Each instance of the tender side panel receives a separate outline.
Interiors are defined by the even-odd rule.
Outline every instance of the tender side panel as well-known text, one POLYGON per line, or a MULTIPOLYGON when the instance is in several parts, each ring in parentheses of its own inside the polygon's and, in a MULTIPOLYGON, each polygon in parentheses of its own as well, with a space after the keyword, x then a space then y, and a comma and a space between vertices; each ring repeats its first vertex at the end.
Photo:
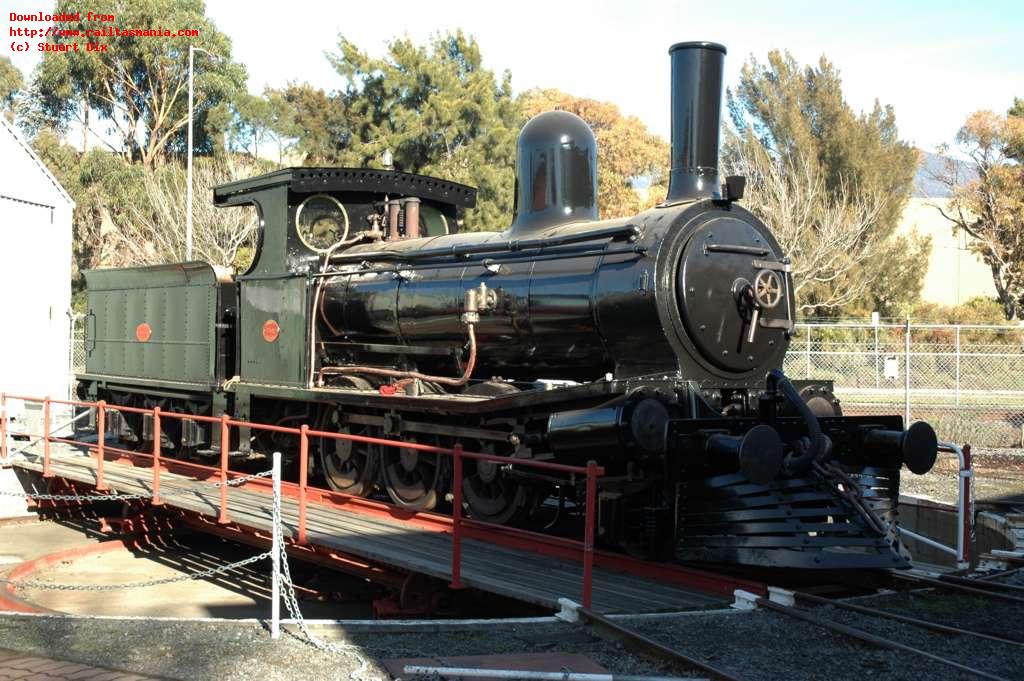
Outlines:
POLYGON ((217 282, 213 271, 205 264, 180 265, 93 271, 86 273, 89 308, 86 321, 86 372, 90 374, 209 384, 215 383, 216 353, 214 339, 217 309, 217 282))

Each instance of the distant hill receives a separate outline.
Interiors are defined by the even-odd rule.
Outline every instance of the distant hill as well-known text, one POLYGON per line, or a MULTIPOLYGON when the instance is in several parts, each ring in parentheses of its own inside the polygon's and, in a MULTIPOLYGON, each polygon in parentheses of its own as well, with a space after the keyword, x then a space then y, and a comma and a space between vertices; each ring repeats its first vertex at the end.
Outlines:
MULTIPOLYGON (((940 155, 919 150, 923 157, 915 173, 913 198, 950 198, 951 192, 944 184, 935 179, 935 175, 941 175, 945 170, 945 164, 948 158, 940 155)), ((960 171, 963 176, 960 181, 965 182, 975 179, 976 175, 973 165, 968 161, 961 161, 960 171)))

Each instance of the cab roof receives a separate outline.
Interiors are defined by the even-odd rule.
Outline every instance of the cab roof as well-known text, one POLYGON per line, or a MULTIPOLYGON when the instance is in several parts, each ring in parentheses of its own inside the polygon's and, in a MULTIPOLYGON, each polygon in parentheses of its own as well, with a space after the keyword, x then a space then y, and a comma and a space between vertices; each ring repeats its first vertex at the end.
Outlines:
POLYGON ((427 176, 390 170, 326 167, 293 167, 217 186, 214 190, 214 205, 227 206, 249 203, 249 195, 272 187, 286 186, 290 191, 300 193, 329 192, 367 192, 405 196, 412 196, 454 206, 469 208, 475 206, 477 190, 472 187, 427 176))

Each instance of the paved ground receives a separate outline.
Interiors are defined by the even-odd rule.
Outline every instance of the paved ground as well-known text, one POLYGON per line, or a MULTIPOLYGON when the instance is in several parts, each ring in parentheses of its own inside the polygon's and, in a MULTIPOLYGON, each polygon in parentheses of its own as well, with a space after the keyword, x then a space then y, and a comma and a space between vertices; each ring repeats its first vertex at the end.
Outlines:
POLYGON ((47 658, 24 655, 10 651, 0 649, 0 681, 11 681, 15 680, 34 681, 144 681, 149 677, 47 658))
POLYGON ((34 559, 57 550, 92 546, 97 544, 102 537, 88 532, 83 532, 81 528, 73 525, 39 521, 34 516, 23 520, 7 521, 0 525, 0 571, 4 572, 25 561, 34 559))
MULTIPOLYGON (((223 679, 254 679, 276 681, 335 679, 345 681, 361 666, 353 657, 319 651, 287 631, 275 642, 261 626, 243 622, 134 622, 46 617, 0 615, 0 645, 32 655, 45 655, 47 650, 59 646, 63 658, 99 665, 112 665, 141 674, 183 681, 219 681, 223 679)), ((568 653, 587 657, 603 668, 620 673, 687 676, 693 670, 677 670, 633 656, 615 644, 593 636, 573 624, 555 623, 531 625, 480 626, 468 631, 446 631, 380 632, 350 631, 336 627, 316 629, 319 635, 333 642, 351 644, 370 664, 360 676, 360 681, 379 681, 392 678, 383 665, 390 659, 444 656, 516 655, 524 653, 568 653)), ((699 630, 703 622, 693 623, 699 630)))
MULTIPOLYGON (((125 616, 267 618, 269 611, 269 560, 211 578, 124 590, 88 590, 62 591, 38 589, 19 589, 16 595, 20 600, 44 609, 73 614, 125 616)), ((113 584, 177 577, 239 560, 260 551, 210 538, 184 535, 177 541, 143 550, 120 549, 64 561, 38 570, 24 579, 101 587, 113 584)), ((58 550, 92 547, 111 538, 98 534, 95 522, 21 522, 14 524, 0 524, 0 577, 19 564, 58 550)), ((324 592, 351 596, 343 601, 303 600, 303 608, 310 617, 364 618, 372 615, 366 584, 361 580, 330 573, 320 574, 297 566, 296 577, 324 592)))

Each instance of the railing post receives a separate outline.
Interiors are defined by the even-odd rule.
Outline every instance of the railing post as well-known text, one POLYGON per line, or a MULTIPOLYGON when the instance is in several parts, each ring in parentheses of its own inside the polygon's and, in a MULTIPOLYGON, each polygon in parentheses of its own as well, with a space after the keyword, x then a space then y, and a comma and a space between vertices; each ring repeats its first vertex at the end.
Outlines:
POLYGON ((299 503, 298 540, 299 544, 306 544, 307 487, 308 477, 308 436, 309 426, 303 423, 300 428, 299 469, 299 503))
POLYGON ((591 459, 587 464, 585 523, 584 552, 583 559, 583 586, 582 603, 584 608, 591 609, 592 595, 592 580, 594 553, 594 540, 596 521, 596 493, 597 463, 591 459))
POLYGON ((7 425, 6 393, 0 392, 0 464, 5 465, 9 464, 8 458, 7 425))
POLYGON ((272 457, 273 504, 274 506, 271 555, 272 564, 271 631, 272 639, 278 639, 280 635, 280 610, 281 578, 280 567, 283 541, 279 506, 281 502, 281 455, 280 451, 274 451, 272 457))
POLYGON ((962 449, 963 459, 959 473, 961 522, 958 531, 958 554, 957 558, 961 568, 969 568, 972 558, 972 547, 974 535, 974 522, 972 498, 972 488, 973 468, 970 444, 965 444, 962 449))
POLYGON ((958 324, 955 328, 955 405, 960 406, 961 377, 961 328, 958 324))
POLYGON ((462 520, 462 507, 463 449, 461 443, 456 443, 453 448, 453 492, 452 525, 452 580, 450 586, 454 589, 464 588, 461 581, 461 548, 462 520))
POLYGON ((812 329, 810 323, 806 327, 807 331, 806 336, 805 361, 805 379, 810 379, 811 375, 811 331, 812 329))
POLYGON ((97 402, 97 446, 96 451, 97 457, 96 486, 96 490, 101 491, 107 490, 104 479, 105 450, 106 424, 106 403, 103 399, 97 402))
POLYGON ((219 513, 217 522, 221 524, 227 524, 229 520, 227 509, 228 481, 228 470, 230 443, 230 429, 229 422, 230 418, 228 414, 224 413, 220 419, 220 441, 221 445, 220 458, 220 479, 221 485, 220 494, 219 513))
POLYGON ((156 506, 163 505, 160 496, 160 467, 161 437, 160 407, 156 407, 152 410, 153 422, 153 446, 152 450, 153 460, 153 472, 152 495, 151 504, 156 506))
POLYGON ((50 397, 48 396, 44 399, 43 430, 44 454, 44 462, 42 476, 45 478, 53 477, 50 466, 51 449, 50 444, 51 413, 51 408, 50 397))

